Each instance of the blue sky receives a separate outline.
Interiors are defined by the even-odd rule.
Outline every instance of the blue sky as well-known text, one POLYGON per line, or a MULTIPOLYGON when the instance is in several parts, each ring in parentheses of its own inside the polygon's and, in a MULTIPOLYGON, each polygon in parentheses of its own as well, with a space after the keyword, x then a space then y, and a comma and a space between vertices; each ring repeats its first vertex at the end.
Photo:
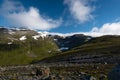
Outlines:
POLYGON ((13 27, 11 26, 20 27, 26 27, 39 30, 51 32, 61 33, 65 34, 66 33, 82 33, 94 35, 105 35, 109 34, 118 35, 120 34, 120 0, 0 0, 0 26, 13 27))

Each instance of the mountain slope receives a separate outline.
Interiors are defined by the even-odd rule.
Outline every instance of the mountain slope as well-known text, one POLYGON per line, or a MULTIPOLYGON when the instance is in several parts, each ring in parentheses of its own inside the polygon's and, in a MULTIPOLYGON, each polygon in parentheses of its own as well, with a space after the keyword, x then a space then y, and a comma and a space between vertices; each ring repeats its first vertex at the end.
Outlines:
POLYGON ((51 57, 43 60, 40 62, 53 63, 60 63, 64 64, 71 63, 83 64, 88 63, 88 64, 93 63, 111 63, 116 64, 114 63, 119 63, 120 59, 120 36, 104 36, 100 37, 97 37, 90 40, 84 44, 73 49, 62 53, 57 56, 51 57))
POLYGON ((72 49, 73 48, 83 44, 91 39, 92 37, 81 34, 74 34, 76 35, 68 36, 64 37, 63 35, 63 37, 58 35, 53 36, 54 39, 56 43, 59 47, 60 49, 64 51, 65 49, 68 50, 72 49))
POLYGON ((4 28, 0 28, 0 34, 1 32, 0 37, 0 65, 6 65, 23 64, 27 64, 33 62, 37 60, 41 60, 41 59, 55 55, 55 54, 60 51, 58 51, 58 47, 52 38, 49 37, 43 33, 37 33, 36 31, 30 30, 12 30, 4 28))

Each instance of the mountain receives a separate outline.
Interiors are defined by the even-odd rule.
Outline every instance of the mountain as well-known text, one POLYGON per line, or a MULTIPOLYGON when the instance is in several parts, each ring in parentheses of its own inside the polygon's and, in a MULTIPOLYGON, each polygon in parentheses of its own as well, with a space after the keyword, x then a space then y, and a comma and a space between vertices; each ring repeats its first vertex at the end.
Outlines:
POLYGON ((51 35, 45 32, 39 32, 32 30, 23 28, 17 29, 19 28, 0 28, 0 64, 3 65, 7 65, 22 64, 26 64, 33 63, 37 61, 41 60, 45 58, 57 55, 61 52, 64 51, 70 50, 77 46, 81 45, 90 40, 93 37, 82 35, 83 34, 78 34, 71 36, 65 36, 55 35, 51 35))
POLYGON ((88 36, 81 34, 75 34, 70 36, 52 35, 46 32, 38 32, 33 30, 21 28, 21 29, 14 28, 12 29, 4 28, 0 28, 0 60, 0 65, 9 65, 24 64, 37 63, 35 62, 42 63, 53 63, 72 64, 76 64, 74 63, 81 64, 95 63, 108 64, 119 63, 120 59, 120 36, 113 35, 109 35, 98 37, 94 37, 88 36))
POLYGON ((53 39, 49 37, 45 34, 43 33, 39 33, 35 31, 26 29, 22 30, 20 29, 21 30, 12 29, 0 28, 0 64, 4 65, 9 64, 7 65, 18 64, 27 64, 33 62, 37 60, 43 59, 43 58, 55 55, 55 53, 60 52, 58 51, 58 47, 55 43, 53 39))
POLYGON ((120 36, 110 35, 105 35, 107 36, 96 37, 91 39, 85 43, 68 51, 60 53, 59 55, 47 58, 48 59, 44 59, 38 63, 54 63, 58 64, 56 63, 61 64, 116 64, 120 62, 120 36))
POLYGON ((60 50, 64 51, 69 50, 73 48, 83 44, 91 39, 93 37, 82 35, 84 34, 74 34, 76 35, 66 36, 62 36, 56 35, 52 36, 54 40, 60 49, 60 50))

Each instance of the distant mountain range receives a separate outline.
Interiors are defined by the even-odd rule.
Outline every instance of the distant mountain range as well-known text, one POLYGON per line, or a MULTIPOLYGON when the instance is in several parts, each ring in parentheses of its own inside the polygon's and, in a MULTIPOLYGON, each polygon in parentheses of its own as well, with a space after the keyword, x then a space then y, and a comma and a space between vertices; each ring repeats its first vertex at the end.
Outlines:
POLYGON ((44 32, 38 32, 33 30, 21 28, 22 29, 12 28, 11 29, 5 28, 0 28, 0 65, 17 65, 34 63, 38 62, 39 63, 55 63, 53 62, 62 63, 103 63, 114 63, 114 62, 118 63, 119 60, 120 62, 119 56, 120 58, 120 36, 113 36, 107 35, 109 36, 93 37, 81 34, 75 34, 70 36, 52 35, 48 33, 44 32))

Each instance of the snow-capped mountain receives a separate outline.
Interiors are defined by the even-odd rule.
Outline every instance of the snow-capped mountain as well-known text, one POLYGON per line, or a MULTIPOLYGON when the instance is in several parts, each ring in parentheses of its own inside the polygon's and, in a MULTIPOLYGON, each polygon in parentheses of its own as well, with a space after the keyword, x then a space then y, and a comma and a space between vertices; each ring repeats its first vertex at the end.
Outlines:
POLYGON ((55 44, 59 47, 59 51, 62 51, 71 49, 80 45, 90 40, 92 37, 83 35, 84 34, 77 34, 66 36, 57 34, 55 35, 56 34, 52 35, 51 33, 47 32, 38 32, 33 30, 27 29, 12 29, 14 28, 10 29, 4 28, 0 28, 0 32, 4 35, 1 35, 1 38, 5 36, 6 34, 6 39, 7 39, 10 41, 6 43, 10 44, 9 43, 11 42, 12 45, 12 42, 17 41, 26 41, 30 38, 37 41, 37 40, 41 40, 41 39, 43 40, 49 38, 51 38, 55 44))

